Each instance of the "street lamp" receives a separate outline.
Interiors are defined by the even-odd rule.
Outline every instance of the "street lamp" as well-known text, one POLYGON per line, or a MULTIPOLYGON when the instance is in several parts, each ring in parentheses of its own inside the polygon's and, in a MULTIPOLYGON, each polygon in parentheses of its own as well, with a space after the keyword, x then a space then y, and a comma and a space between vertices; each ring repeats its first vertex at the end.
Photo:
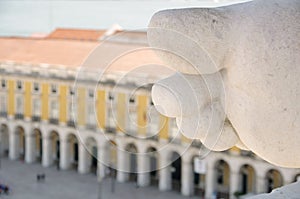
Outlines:
POLYGON ((110 167, 109 168, 110 175, 111 181, 111 193, 114 193, 115 191, 115 183, 116 171, 112 166, 110 167))
POLYGON ((99 172, 97 176, 98 186, 98 195, 97 199, 102 199, 102 177, 100 173, 99 172))
MULTIPOLYGON (((0 167, 1 169, 1 165, 2 153, 3 153, 2 150, 2 139, 0 139, 0 167)), ((1 133, 2 133, 2 132, 1 131, 1 133)))
POLYGON ((3 162, 1 162, 3 150, 2 152, 2 141, 4 132, 4 128, 5 127, 1 126, 0 131, 0 167, 1 169, 1 164, 3 162))

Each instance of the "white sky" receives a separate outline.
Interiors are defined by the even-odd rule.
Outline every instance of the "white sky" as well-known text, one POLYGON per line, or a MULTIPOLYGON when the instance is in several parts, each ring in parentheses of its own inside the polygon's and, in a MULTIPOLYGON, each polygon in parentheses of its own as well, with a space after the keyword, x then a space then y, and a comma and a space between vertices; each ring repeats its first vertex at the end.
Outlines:
POLYGON ((0 0, 0 36, 16 36, 20 35, 24 36, 36 33, 47 33, 58 27, 73 28, 106 29, 115 23, 119 24, 125 29, 145 29, 152 15, 156 12, 163 9, 190 7, 212 7, 234 3, 241 1, 242 0, 109 0, 37 0, 0 0))

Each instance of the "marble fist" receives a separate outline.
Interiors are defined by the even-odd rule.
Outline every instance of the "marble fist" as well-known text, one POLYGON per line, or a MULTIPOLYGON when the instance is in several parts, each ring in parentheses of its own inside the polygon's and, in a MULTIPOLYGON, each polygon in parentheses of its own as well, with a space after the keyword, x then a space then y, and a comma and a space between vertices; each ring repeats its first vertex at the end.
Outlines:
POLYGON ((225 150, 235 146, 252 151, 262 158, 276 165, 293 168, 300 168, 300 33, 300 0, 257 0, 250 2, 216 8, 194 8, 160 11, 153 16, 150 22, 148 32, 148 38, 150 46, 157 50, 157 54, 167 65, 172 67, 177 73, 156 83, 153 87, 152 93, 153 101, 159 112, 170 117, 176 117, 177 126, 185 136, 195 139, 200 139, 207 148, 218 151, 225 150))

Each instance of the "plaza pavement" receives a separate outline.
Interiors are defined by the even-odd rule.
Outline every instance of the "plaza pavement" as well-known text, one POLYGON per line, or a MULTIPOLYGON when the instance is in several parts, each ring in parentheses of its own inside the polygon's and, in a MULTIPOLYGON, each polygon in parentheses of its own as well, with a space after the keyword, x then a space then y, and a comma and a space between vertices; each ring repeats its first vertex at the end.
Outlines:
MULTIPOLYGON (((0 178, 0 183, 7 184, 11 188, 12 192, 10 195, 0 195, 0 198, 7 199, 98 199, 98 186, 96 176, 93 174, 81 175, 74 171, 57 171, 55 167, 49 168, 44 168, 39 164, 26 164, 19 161, 13 161, 6 159, 1 159, 0 178), (36 176, 37 173, 46 173, 46 179, 44 183, 37 183, 36 176)), ((193 199, 202 197, 199 196, 195 197, 183 197, 177 192, 160 192, 156 187, 136 188, 135 183, 115 183, 115 192, 111 194, 111 179, 107 178, 103 183, 102 190, 102 199, 169 199, 180 199, 189 198, 193 199)))

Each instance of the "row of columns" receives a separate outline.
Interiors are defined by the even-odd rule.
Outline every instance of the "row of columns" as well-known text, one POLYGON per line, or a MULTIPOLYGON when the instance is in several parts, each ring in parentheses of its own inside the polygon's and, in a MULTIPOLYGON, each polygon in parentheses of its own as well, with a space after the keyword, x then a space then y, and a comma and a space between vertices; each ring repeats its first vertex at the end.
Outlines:
MULTIPOLYGON (((193 164, 189 161, 182 160, 181 167, 181 193, 185 196, 189 196, 193 195, 194 188, 193 175, 193 164)), ((144 187, 150 185, 150 158, 145 155, 137 155, 137 166, 138 170, 137 179, 138 186, 144 187)), ((130 158, 125 150, 118 150, 117 157, 118 161, 117 170, 117 180, 120 182, 126 182, 129 178, 129 172, 130 158)), ((70 142, 66 137, 60 139, 60 162, 60 167, 63 171, 69 169, 71 165, 70 148, 70 142)), ((159 168, 159 190, 164 191, 172 190, 172 178, 171 165, 159 168)), ((50 136, 46 137, 42 136, 42 145, 43 149, 42 158, 42 165, 47 168, 53 164, 53 158, 52 141, 50 136)), ((90 168, 89 153, 83 144, 79 144, 78 152, 79 156, 78 165, 78 172, 82 174, 90 173, 90 168)), ((35 144, 36 140, 35 134, 25 134, 25 161, 28 163, 33 163, 36 158, 35 144)), ((206 170, 205 187, 205 194, 206 198, 210 198, 214 193, 215 181, 214 170, 214 164, 209 163, 206 170)), ((97 148, 98 150, 98 160, 97 168, 98 174, 101 178, 105 176, 106 163, 108 162, 108 158, 109 150, 102 146, 97 148)), ((18 159, 19 155, 19 138, 17 133, 9 133, 9 157, 13 160, 18 159)), ((234 193, 239 189, 239 167, 230 167, 230 196, 233 198, 234 193)), ((258 172, 256 176, 256 192, 261 193, 265 192, 265 175, 258 172)), ((167 154, 159 154, 159 165, 169 165, 167 154)))
MULTIPOLYGON (((31 163, 35 162, 36 158, 36 149, 35 151, 36 138, 34 134, 25 134, 25 162, 27 163, 31 163)), ((43 137, 42 140, 43 153, 42 154, 42 164, 44 167, 48 167, 52 165, 53 163, 53 159, 52 154, 53 156, 52 145, 52 141, 50 137, 43 137)), ((60 168, 64 170, 69 169, 71 164, 69 156, 69 151, 70 147, 69 143, 67 139, 60 139, 60 168)), ((12 133, 10 134, 9 135, 9 158, 13 160, 14 160, 18 159, 20 154, 18 148, 19 150, 19 141, 20 141, 18 136, 16 133, 12 133)))
MULTIPOLYGON (((207 166, 205 182, 205 196, 206 198, 210 198, 214 195, 215 179, 215 174, 214 176, 215 169, 213 164, 208 164, 207 166)), ((229 192, 230 198, 235 198, 234 193, 239 190, 240 186, 240 174, 239 167, 235 166, 237 167, 231 167, 230 174, 230 188, 229 192)), ((265 178, 260 176, 256 176, 256 192, 259 193, 264 193, 265 191, 265 178)))
MULTIPOLYGON (((189 162, 182 161, 182 166, 181 193, 185 196, 191 196, 194 190, 193 177, 193 165, 189 162)), ((148 157, 142 155, 138 155, 137 160, 137 166, 138 170, 137 179, 137 184, 142 187, 150 185, 150 173, 148 172, 150 167, 150 162, 148 157)), ((119 149, 118 154, 118 165, 117 180, 120 182, 126 182, 129 178, 129 165, 130 158, 128 158, 127 152, 119 149)), ((70 144, 67 139, 60 139, 60 167, 62 170, 66 170, 70 168, 70 144)), ((164 191, 172 190, 172 183, 171 170, 170 165, 159 169, 159 190, 164 191)), ((90 173, 89 151, 81 143, 79 146, 79 157, 78 172, 82 174, 90 173)), ((43 150, 42 163, 44 167, 50 167, 53 163, 53 153, 51 148, 52 142, 49 136, 48 137, 43 138, 43 150)), ((207 165, 205 193, 207 198, 211 197, 214 193, 214 179, 215 181, 214 172, 214 165, 207 165)), ((34 135, 27 135, 25 138, 26 145, 25 150, 25 160, 27 163, 31 163, 35 161, 35 151, 34 147, 35 137, 34 135)), ((239 189, 239 168, 231 168, 230 177, 230 194, 233 198, 234 193, 239 189)), ((106 154, 109 152, 103 147, 98 149, 98 159, 102 161, 98 161, 98 175, 104 178, 106 165, 101 162, 107 162, 106 154)), ((16 150, 18 143, 16 138, 16 134, 11 134, 10 139, 10 159, 17 159, 18 155, 18 151, 16 150)), ((264 192, 265 178, 263 177, 257 176, 257 192, 259 193, 264 192)), ((169 163, 166 155, 162 154, 161 153, 159 161, 161 165, 168 165, 169 163)))
MULTIPOLYGON (((32 134, 24 133, 25 139, 25 163, 32 163, 36 161, 36 151, 35 147, 36 143, 36 136, 33 132, 32 134)), ((59 140, 60 144, 60 158, 59 165, 62 170, 66 170, 70 168, 71 164, 70 153, 70 144, 68 139, 64 138, 59 140)), ((42 165, 47 168, 53 164, 53 156, 52 141, 50 136, 46 137, 42 137, 42 165)), ((9 149, 9 157, 11 160, 15 160, 19 158, 20 154, 20 135, 18 132, 8 133, 9 149)), ((79 160, 81 163, 79 167, 79 172, 84 173, 86 172, 87 168, 84 168, 85 162, 84 158, 88 155, 83 154, 86 153, 84 146, 80 144, 79 151, 81 159, 79 160)), ((24 131, 26 132, 26 128, 24 131)))

